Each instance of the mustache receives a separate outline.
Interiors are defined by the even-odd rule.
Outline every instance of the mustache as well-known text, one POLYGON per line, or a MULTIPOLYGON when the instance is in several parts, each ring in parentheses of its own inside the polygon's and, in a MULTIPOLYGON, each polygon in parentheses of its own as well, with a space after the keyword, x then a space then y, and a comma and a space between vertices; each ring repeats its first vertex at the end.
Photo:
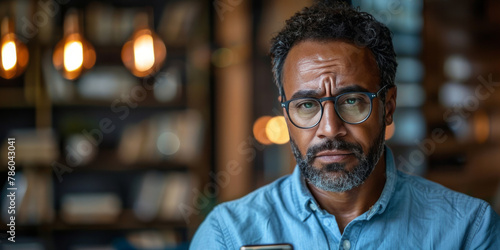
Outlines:
POLYGON ((319 144, 310 147, 307 151, 305 159, 310 165, 316 157, 317 153, 327 150, 336 150, 349 151, 354 154, 356 158, 360 159, 364 157, 363 151, 361 145, 353 143, 348 142, 343 140, 336 140, 326 139, 325 141, 319 144))

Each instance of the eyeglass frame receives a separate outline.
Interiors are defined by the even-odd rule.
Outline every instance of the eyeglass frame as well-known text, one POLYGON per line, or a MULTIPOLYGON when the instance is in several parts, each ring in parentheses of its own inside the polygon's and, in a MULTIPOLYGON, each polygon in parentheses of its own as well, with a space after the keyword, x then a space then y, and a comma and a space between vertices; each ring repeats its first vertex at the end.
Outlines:
MULTIPOLYGON (((382 90, 383 90, 387 87, 391 88, 395 85, 385 85, 379 89, 376 93, 368 92, 356 92, 358 91, 342 93, 336 96, 319 98, 311 97, 301 97, 292 99, 281 103, 281 108, 285 108, 288 118, 293 125, 298 128, 303 129, 307 129, 312 128, 316 126, 321 122, 323 115, 324 111, 324 107, 323 102, 328 101, 333 101, 334 107, 335 112, 340 119, 344 122, 348 124, 354 125, 362 123, 366 121, 371 115, 373 107, 373 99, 379 96, 382 90), (365 94, 370 100, 370 110, 367 116, 362 120, 358 122, 353 123, 345 121, 342 117, 337 110, 337 100, 342 96, 348 94, 354 94, 352 93, 365 94), (321 109, 321 113, 320 118, 317 123, 311 126, 307 127, 303 127, 296 125, 292 119, 290 119, 289 110, 289 103, 292 101, 299 100, 301 99, 312 99, 316 100, 320 103, 321 109)), ((281 88, 282 95, 282 99, 285 99, 283 85, 281 88)))

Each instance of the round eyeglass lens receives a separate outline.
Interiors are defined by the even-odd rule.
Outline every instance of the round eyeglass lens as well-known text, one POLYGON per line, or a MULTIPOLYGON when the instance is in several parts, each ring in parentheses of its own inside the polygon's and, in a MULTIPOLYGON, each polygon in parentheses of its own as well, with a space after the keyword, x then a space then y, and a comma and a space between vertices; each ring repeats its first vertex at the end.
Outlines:
POLYGON ((357 123, 363 121, 370 113, 371 107, 371 103, 370 99, 366 94, 360 93, 348 93, 340 96, 335 104, 336 109, 340 117, 345 121, 349 123, 357 123))
POLYGON ((315 125, 321 118, 321 105, 318 100, 314 99, 304 98, 300 98, 302 99, 297 99, 290 102, 288 112, 289 112, 289 116, 291 120, 296 126, 303 127, 309 127, 315 125))

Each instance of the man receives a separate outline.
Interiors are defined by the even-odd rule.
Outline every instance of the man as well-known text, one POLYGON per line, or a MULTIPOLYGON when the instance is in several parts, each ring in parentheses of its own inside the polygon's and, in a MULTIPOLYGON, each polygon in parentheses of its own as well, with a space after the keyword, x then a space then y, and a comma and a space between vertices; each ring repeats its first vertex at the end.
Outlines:
POLYGON ((393 122, 393 116, 396 106, 396 89, 394 82, 397 64, 389 30, 367 13, 359 12, 343 4, 329 5, 318 3, 294 15, 274 39, 271 50, 273 69, 290 135, 290 143, 298 165, 292 175, 284 177, 240 199, 217 206, 201 225, 192 242, 191 249, 238 249, 244 245, 259 245, 287 243, 299 249, 500 249, 500 218, 486 202, 450 190, 440 185, 415 176, 408 175, 397 170, 390 149, 384 145, 385 127, 393 122))

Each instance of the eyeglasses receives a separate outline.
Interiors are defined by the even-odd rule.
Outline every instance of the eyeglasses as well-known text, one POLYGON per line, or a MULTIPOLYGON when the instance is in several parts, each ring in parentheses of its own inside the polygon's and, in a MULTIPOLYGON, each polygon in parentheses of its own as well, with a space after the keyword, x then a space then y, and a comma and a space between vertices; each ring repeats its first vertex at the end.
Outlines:
POLYGON ((322 118, 324 110, 323 102, 328 101, 333 101, 336 113, 345 123, 352 124, 359 124, 367 120, 371 114, 372 110, 372 101, 375 97, 379 97, 380 93, 389 85, 385 85, 375 93, 365 92, 350 92, 331 97, 326 97, 318 99, 310 97, 298 98, 287 101, 281 103, 281 106, 286 109, 289 119, 293 125, 299 128, 306 129, 314 127, 319 124, 322 118))

